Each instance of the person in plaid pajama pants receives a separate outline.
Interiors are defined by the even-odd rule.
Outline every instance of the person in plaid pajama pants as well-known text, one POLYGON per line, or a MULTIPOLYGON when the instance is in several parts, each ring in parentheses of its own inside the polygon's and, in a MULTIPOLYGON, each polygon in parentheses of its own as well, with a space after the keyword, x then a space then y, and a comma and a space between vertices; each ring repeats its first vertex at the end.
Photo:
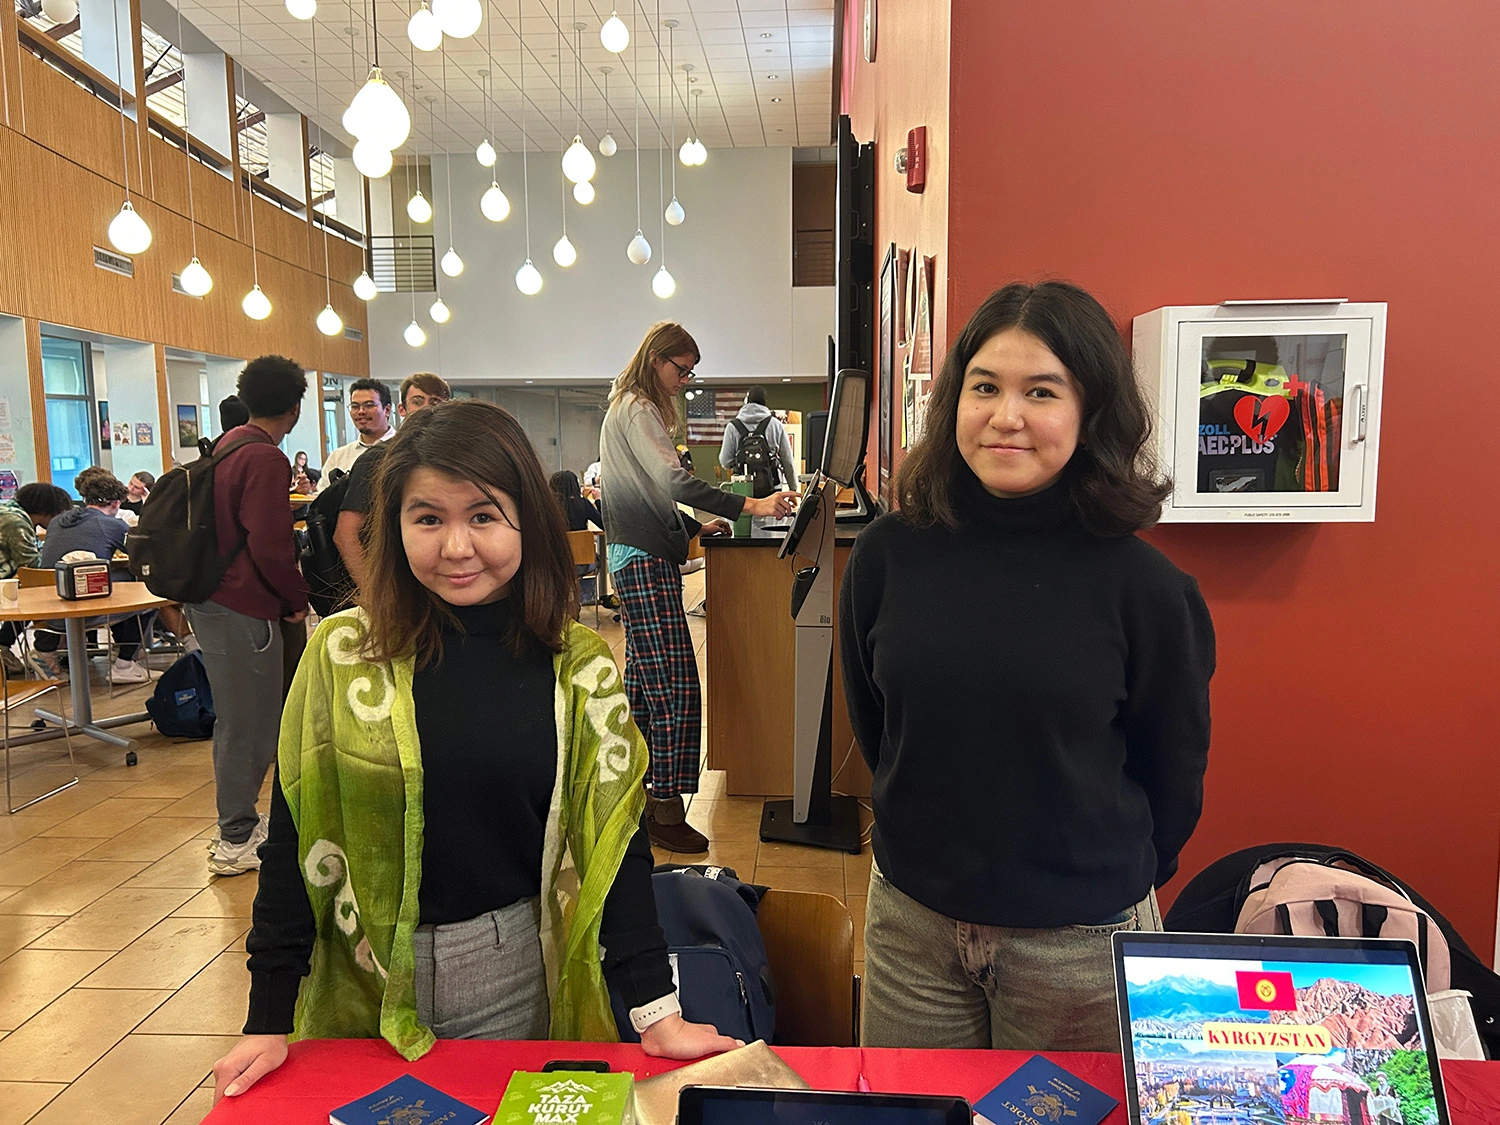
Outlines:
POLYGON ((625 679, 633 717, 650 747, 646 823, 653 845, 695 855, 707 851, 708 839, 685 822, 684 794, 696 793, 700 761, 701 707, 696 661, 682 601, 679 566, 686 561, 689 542, 699 526, 678 511, 679 502, 733 521, 738 515, 785 516, 797 494, 783 491, 764 498, 749 498, 721 491, 694 476, 680 462, 672 434, 680 426, 678 397, 692 377, 701 355, 692 337, 678 324, 663 321, 650 329, 628 366, 615 381, 600 437, 602 504, 610 574, 621 601, 627 641, 625 679))

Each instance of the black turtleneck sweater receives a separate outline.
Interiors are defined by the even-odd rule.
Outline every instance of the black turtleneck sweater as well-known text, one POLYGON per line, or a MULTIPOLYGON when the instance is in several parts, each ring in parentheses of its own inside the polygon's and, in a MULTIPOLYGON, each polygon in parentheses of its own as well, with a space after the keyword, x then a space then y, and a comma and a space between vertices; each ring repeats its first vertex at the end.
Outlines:
MULTIPOLYGON (((536 645, 518 657, 507 640, 514 617, 513 603, 507 599, 489 605, 454 608, 463 630, 445 630, 442 659, 413 676, 413 702, 422 755, 424 828, 419 903, 421 924, 441 925, 466 920, 539 894, 547 817, 555 778, 558 751, 554 703, 556 684, 552 654, 536 645)), ((246 1034, 290 1032, 300 979, 308 973, 316 927, 298 866, 298 835, 277 776, 274 786, 268 838, 260 852, 262 863, 248 946, 252 989, 246 1034)), ((644 825, 635 835, 606 900, 601 929, 605 975, 630 1008, 650 1003, 674 990, 651 887, 652 852, 644 825)))
POLYGON ((936 912, 971 923, 1028 928, 1097 923, 1121 913, 1171 876, 1200 815, 1209 738, 1209 682, 1216 664, 1213 624, 1195 581, 1137 537, 1103 538, 1087 533, 1076 518, 1065 481, 1029 498, 1001 500, 984 493, 974 480, 963 492, 961 531, 915 528, 896 513, 879 518, 860 535, 851 553, 841 588, 839 625, 844 685, 854 732, 873 773, 874 851, 881 873, 901 891, 936 912))

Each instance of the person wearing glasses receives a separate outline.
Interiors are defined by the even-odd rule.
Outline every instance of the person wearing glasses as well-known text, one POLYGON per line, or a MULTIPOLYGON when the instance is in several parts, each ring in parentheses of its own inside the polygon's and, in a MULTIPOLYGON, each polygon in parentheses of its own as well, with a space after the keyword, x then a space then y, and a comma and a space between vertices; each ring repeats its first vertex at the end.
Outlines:
POLYGON ((701 352, 682 325, 664 321, 651 327, 624 371, 615 380, 600 437, 604 519, 610 575, 621 602, 626 636, 625 685, 633 717, 649 745, 647 828, 654 845, 681 853, 700 854, 708 850, 708 839, 686 823, 683 795, 697 792, 700 767, 701 705, 697 665, 683 605, 680 566, 686 562, 690 540, 702 527, 677 509, 679 502, 732 521, 741 515, 784 516, 791 511, 797 493, 779 492, 757 499, 720 491, 683 468, 673 439, 682 429, 678 396, 691 380, 701 352))
POLYGON ((360 457, 371 448, 392 438, 395 432, 390 419, 392 399, 390 390, 381 380, 365 378, 353 382, 349 388, 349 414, 359 434, 355 440, 334 450, 324 461, 321 480, 317 483, 319 493, 332 482, 336 470, 347 474, 360 457))

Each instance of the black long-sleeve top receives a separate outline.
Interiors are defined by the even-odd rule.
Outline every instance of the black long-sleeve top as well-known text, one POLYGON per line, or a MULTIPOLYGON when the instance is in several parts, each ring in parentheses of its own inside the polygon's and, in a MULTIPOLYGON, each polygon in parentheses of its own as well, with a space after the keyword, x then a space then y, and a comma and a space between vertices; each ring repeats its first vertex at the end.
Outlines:
POLYGON ((1096 923, 1120 913, 1170 878, 1200 815, 1209 740, 1209 682, 1216 664, 1213 625, 1195 580, 1137 537, 1100 538, 1078 524, 1065 481, 1029 498, 996 499, 972 481, 962 489, 962 531, 914 527, 897 514, 880 517, 861 534, 851 553, 841 588, 839 625, 844 685, 854 732, 873 774, 874 855, 885 878, 929 909, 966 922, 1024 928, 1096 923))
MULTIPOLYGON (((422 752, 424 827, 419 922, 437 925, 466 920, 540 894, 545 831, 559 753, 554 706, 556 683, 551 654, 537 647, 518 656, 506 641, 514 610, 508 599, 487 606, 454 607, 465 631, 446 631, 441 661, 417 672, 413 681, 415 715, 422 752)), ((308 973, 316 926, 299 868, 297 830, 277 777, 273 790, 268 839, 260 851, 262 862, 248 946, 251 989, 246 1034, 290 1033, 300 980, 308 973)), ((631 1008, 650 1003, 674 990, 664 936, 657 919, 651 884, 652 854, 644 824, 633 838, 605 903, 601 932, 606 978, 631 1008)))

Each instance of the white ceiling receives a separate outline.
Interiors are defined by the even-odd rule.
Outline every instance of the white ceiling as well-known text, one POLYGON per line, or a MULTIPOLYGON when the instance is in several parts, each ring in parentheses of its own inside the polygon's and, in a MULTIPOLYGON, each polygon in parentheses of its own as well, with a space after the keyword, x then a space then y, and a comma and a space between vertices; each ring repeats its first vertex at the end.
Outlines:
MULTIPOLYGON (((487 112, 495 147, 519 152, 524 112, 529 147, 559 152, 575 133, 575 100, 583 113, 583 138, 594 141, 606 130, 605 77, 600 68, 610 66, 608 125, 621 149, 630 149, 638 107, 642 148, 657 147, 658 94, 662 134, 680 144, 687 134, 686 106, 692 105, 702 142, 713 147, 794 147, 828 145, 832 98, 833 0, 665 0, 618 4, 621 20, 636 24, 631 46, 619 57, 603 49, 598 31, 611 12, 609 0, 485 0, 485 22, 469 40, 446 39, 439 52, 412 52, 404 27, 419 1, 372 0, 377 7, 380 64, 413 113, 413 134, 406 151, 471 151, 484 136, 487 107, 479 71, 493 69, 493 107, 487 112), (575 73, 574 16, 581 30, 581 74, 575 73), (630 76, 639 75, 640 100, 635 99, 630 76), (680 21, 670 38, 664 22, 680 21), (525 104, 519 82, 524 68, 525 104)), ((339 117, 368 71, 369 4, 362 0, 320 0, 315 22, 296 21, 280 0, 180 0, 184 18, 283 98, 347 145, 339 117), (317 64, 314 82, 313 22, 316 26, 317 64)))

